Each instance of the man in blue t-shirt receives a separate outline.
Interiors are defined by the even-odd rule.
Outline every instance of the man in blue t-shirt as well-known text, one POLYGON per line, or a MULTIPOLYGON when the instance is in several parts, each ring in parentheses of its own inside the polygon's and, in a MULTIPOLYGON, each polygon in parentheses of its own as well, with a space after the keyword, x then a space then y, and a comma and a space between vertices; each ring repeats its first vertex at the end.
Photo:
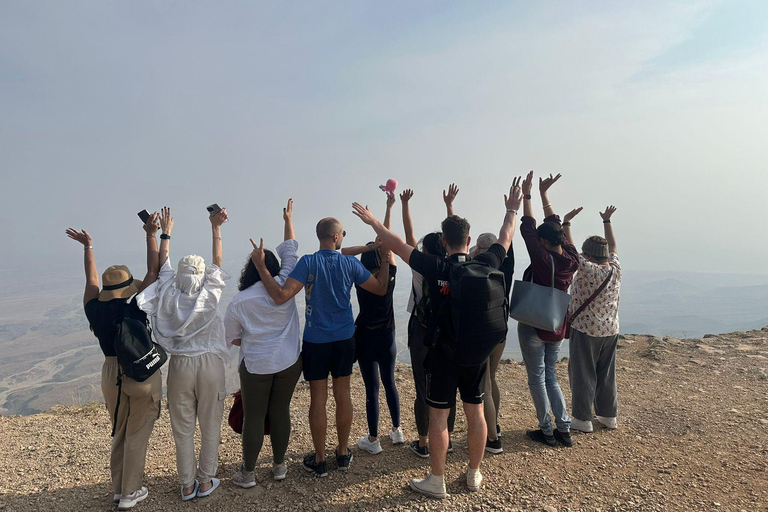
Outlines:
POLYGON ((376 279, 356 258, 338 253, 345 235, 341 222, 329 217, 320 220, 315 228, 320 244, 319 251, 302 257, 282 287, 271 276, 264 263, 263 240, 258 248, 252 240, 254 247, 252 259, 270 296, 279 306, 305 288, 306 320, 303 338, 302 355, 304 378, 309 381, 311 396, 309 422, 315 451, 304 458, 304 468, 318 476, 326 476, 325 444, 327 424, 326 406, 328 389, 328 373, 332 375, 338 440, 336 455, 338 468, 343 471, 348 470, 352 457, 348 449, 348 440, 352 423, 352 405, 350 391, 350 380, 354 359, 354 320, 350 300, 351 287, 355 284, 376 295, 385 295, 388 284, 388 263, 382 262, 382 271, 376 279))

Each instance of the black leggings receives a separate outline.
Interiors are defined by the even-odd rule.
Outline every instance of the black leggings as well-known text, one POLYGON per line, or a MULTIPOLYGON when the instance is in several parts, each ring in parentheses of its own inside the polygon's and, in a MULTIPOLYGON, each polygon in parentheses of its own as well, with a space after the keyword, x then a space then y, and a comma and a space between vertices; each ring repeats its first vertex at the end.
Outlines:
POLYGON ((400 426, 400 402, 394 376, 397 351, 396 347, 394 330, 371 331, 363 328, 358 328, 356 334, 356 350, 361 373, 365 385, 366 395, 366 410, 369 435, 378 438, 379 405, 379 375, 385 390, 386 398, 392 421, 392 425, 396 428, 400 426))

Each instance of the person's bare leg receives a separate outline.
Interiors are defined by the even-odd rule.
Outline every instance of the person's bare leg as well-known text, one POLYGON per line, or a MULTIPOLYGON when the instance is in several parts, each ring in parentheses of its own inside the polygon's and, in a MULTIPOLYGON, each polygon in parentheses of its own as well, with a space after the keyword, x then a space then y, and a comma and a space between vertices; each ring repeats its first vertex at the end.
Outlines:
POLYGON ((470 460, 470 468, 475 469, 479 469, 483 457, 486 440, 487 428, 483 408, 483 404, 475 404, 463 403, 464 409, 467 420, 468 430, 467 436, 470 460))
POLYGON ((348 442, 353 420, 353 409, 350 391, 350 376, 333 379, 333 391, 336 408, 336 419, 338 442, 338 455, 344 455, 348 453, 348 442))
MULTIPOLYGON (((440 476, 444 475, 445 465, 449 440, 449 436, 447 426, 447 420, 450 413, 450 409, 439 409, 430 407, 429 426, 430 460, 431 471, 433 475, 440 476)), ((484 449, 484 440, 483 445, 482 449, 484 449)))
POLYGON ((326 378, 322 380, 317 380, 309 381, 310 387, 310 397, 309 420, 311 434, 314 448, 315 448, 315 461, 320 462, 325 460, 325 448, 327 424, 327 413, 326 409, 328 390, 328 383, 326 378))

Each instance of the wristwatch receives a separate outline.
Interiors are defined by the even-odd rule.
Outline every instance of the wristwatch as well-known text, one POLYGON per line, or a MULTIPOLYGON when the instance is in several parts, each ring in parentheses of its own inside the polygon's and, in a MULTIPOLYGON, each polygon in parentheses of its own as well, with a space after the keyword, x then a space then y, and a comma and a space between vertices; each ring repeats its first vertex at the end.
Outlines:
POLYGON ((165 239, 169 240, 171 237, 170 235, 163 233, 160 235, 160 239, 165 239))

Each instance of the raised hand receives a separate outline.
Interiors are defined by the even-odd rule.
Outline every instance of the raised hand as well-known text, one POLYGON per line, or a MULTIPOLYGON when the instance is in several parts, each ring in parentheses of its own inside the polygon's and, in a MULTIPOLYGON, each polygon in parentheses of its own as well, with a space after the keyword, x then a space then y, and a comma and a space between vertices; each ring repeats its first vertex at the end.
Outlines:
POLYGON ((508 210, 519 210, 521 203, 522 205, 523 195, 522 190, 520 184, 523 178, 519 177, 513 178, 513 183, 509 191, 509 195, 504 195, 504 199, 505 205, 508 210))
POLYGON ((521 185, 522 193, 525 195, 530 195, 532 190, 533 176, 533 171, 531 170, 526 176, 521 185))
POLYGON ((79 231, 73 228, 67 228, 65 232, 68 237, 80 243, 84 246, 87 247, 92 245, 92 239, 91 235, 87 233, 84 229, 79 231))
POLYGON ((605 212, 601 212, 600 215, 603 220, 603 221, 607 221, 611 219, 612 214, 618 209, 614 205, 610 205, 606 207, 605 212))
POLYGON ((579 207, 577 208, 572 210, 566 214, 565 215, 563 219, 564 222, 569 222, 582 211, 583 207, 579 207))
POLYGON ((148 219, 146 223, 144 224, 143 228, 148 236, 155 236, 160 227, 160 221, 159 223, 160 215, 158 212, 154 212, 148 219))
POLYGON ((365 224, 369 225, 373 225, 376 221, 376 219, 368 208, 368 206, 363 206, 355 201, 352 205, 353 209, 353 213, 362 220, 365 224))
POLYGON ((174 220, 171 214, 171 209, 168 207, 162 207, 160 215, 160 226, 163 233, 169 235, 171 234, 174 224, 174 220))
POLYGON ((376 250, 382 247, 383 244, 382 243, 381 239, 378 237, 377 236, 371 248, 371 250, 376 250))
POLYGON ((541 177, 539 180, 539 189, 541 193, 546 193, 551 186, 562 176, 558 173, 555 177, 551 174, 546 178, 542 179, 541 177))
POLYGON ((396 201, 396 197, 394 193, 390 194, 388 193, 386 196, 386 204, 387 208, 392 208, 396 201))
POLYGON ((219 212, 212 216, 210 216, 210 221, 213 227, 221 227, 228 219, 226 208, 219 211, 219 212))
POLYGON ((258 269, 260 266, 264 266, 265 258, 264 246, 263 242, 263 238, 260 238, 260 243, 258 247, 253 239, 249 239, 253 246, 253 250, 251 254, 251 260, 258 269))
POLYGON ((293 201, 292 198, 288 200, 287 205, 283 210, 283 217, 284 221, 290 221, 292 218, 293 205, 293 201))
POLYGON ((454 199, 455 199, 459 192, 459 188, 453 183, 448 186, 448 191, 443 190, 443 199, 447 207, 451 207, 453 203, 454 199))
POLYGON ((406 203, 413 197, 414 193, 412 189, 405 189, 400 195, 401 202, 406 203))

